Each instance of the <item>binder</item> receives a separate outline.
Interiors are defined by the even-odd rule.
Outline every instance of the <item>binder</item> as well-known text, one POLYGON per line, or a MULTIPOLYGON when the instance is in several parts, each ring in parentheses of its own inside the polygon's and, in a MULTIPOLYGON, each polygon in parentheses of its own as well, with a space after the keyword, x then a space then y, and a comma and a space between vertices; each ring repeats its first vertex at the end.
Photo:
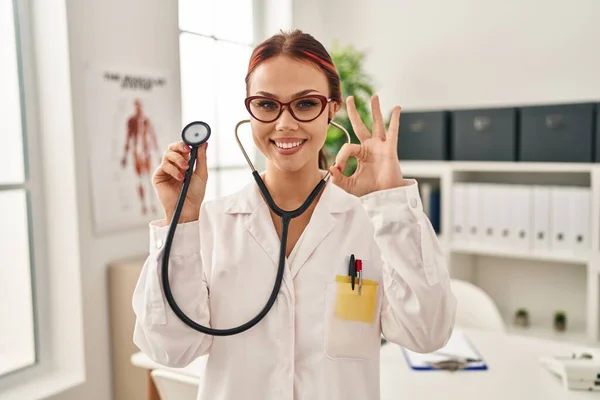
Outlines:
POLYGON ((491 246, 498 246, 499 242, 499 232, 500 234, 497 218, 498 208, 496 202, 496 198, 498 190, 497 185, 493 184, 479 184, 481 205, 482 207, 481 219, 482 237, 482 243, 491 246))
POLYGON ((514 228, 511 217, 512 213, 512 199, 511 192, 512 184, 497 184, 495 196, 493 200, 495 208, 496 228, 498 232, 498 245, 502 248, 512 248, 514 240, 515 234, 514 228))
POLYGON ((429 353, 417 353, 401 346, 405 358, 410 368, 416 371, 425 371, 444 370, 435 366, 436 363, 456 358, 456 359, 469 360, 468 364, 459 370, 488 370, 487 363, 469 339, 464 331, 455 329, 452 334, 447 344, 442 348, 435 352, 429 353))
POLYGON ((440 209, 441 205, 440 198, 440 189, 430 184, 430 183, 419 183, 419 189, 422 200, 423 209, 431 223, 432 227, 437 234, 441 234, 440 218, 441 218, 440 214, 441 210, 440 209))
POLYGON ((569 204, 570 222, 569 233, 571 236, 569 240, 571 247, 574 252, 584 252, 590 249, 590 242, 591 228, 590 223, 591 215, 591 189, 588 187, 571 187, 569 194, 569 204))
POLYGON ((466 206, 466 184, 462 183, 455 183, 453 188, 452 199, 452 225, 453 223, 452 232, 453 241, 458 243, 461 242, 466 242, 468 239, 467 231, 466 206))
POLYGON ((531 187, 526 185, 513 185, 510 189, 509 195, 512 201, 506 203, 513 209, 510 216, 511 220, 511 225, 513 234, 512 238, 513 248, 523 250, 529 250, 531 247, 530 235, 531 229, 531 214, 532 192, 531 187))
POLYGON ((441 233, 441 195, 439 187, 432 190, 430 197, 430 220, 433 228, 436 233, 439 234, 441 233))
POLYGON ((466 184, 466 209, 467 211, 466 216, 468 232, 467 233, 467 240, 471 243, 481 243, 483 236, 481 232, 482 231, 481 214, 482 214, 481 199, 479 184, 471 183, 466 184))
POLYGON ((550 228, 551 216, 551 191, 549 187, 537 185, 533 186, 532 233, 532 248, 536 250, 550 250, 551 246, 550 228))
POLYGON ((571 227, 570 218, 570 187, 558 186, 552 186, 551 191, 551 251, 567 252, 571 251, 573 247, 571 238, 570 225, 571 227))

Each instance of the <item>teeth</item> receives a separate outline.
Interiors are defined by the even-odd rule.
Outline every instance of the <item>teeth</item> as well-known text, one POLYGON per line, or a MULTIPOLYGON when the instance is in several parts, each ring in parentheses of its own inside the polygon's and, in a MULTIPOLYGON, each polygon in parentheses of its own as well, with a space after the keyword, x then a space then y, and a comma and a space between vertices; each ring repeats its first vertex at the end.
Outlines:
POLYGON ((305 140, 300 140, 302 141, 294 142, 290 142, 286 143, 280 142, 275 142, 276 146, 280 148, 287 149, 288 149, 300 146, 304 141, 305 140))

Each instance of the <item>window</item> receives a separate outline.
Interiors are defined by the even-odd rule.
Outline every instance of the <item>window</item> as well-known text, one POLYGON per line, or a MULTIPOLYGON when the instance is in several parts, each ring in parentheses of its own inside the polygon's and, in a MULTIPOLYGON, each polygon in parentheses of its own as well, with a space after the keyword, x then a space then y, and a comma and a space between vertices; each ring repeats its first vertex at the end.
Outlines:
POLYGON ((2 257, 0 264, 0 376, 5 375, 34 364, 37 358, 36 349, 36 327, 34 315, 33 264, 33 218, 30 205, 33 186, 27 163, 27 146, 25 131, 21 74, 19 52, 19 34, 14 1, 0 1, 0 110, 2 110, 2 132, 0 136, 0 148, 2 152, 0 159, 0 253, 2 257))
MULTIPOLYGON (((199 120, 206 122, 211 126, 212 133, 209 142, 207 158, 209 173, 209 184, 205 198, 207 200, 226 195, 238 190, 253 179, 245 159, 237 144, 234 133, 236 124, 249 116, 244 106, 245 90, 244 80, 253 46, 254 31, 253 0, 179 0, 180 47, 183 126, 192 121, 199 120)), ((255 162, 256 151, 248 125, 244 125, 239 132, 241 141, 252 162, 255 162)))

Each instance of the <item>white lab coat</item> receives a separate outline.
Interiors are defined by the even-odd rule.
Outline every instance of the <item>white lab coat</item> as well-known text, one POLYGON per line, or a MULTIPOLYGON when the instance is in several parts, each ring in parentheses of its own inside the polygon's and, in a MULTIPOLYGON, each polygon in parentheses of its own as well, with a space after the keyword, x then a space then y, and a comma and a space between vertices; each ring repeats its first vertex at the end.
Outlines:
MULTIPOLYGON (((409 186, 380 191, 358 198, 329 182, 315 208, 310 222, 287 260, 282 286, 273 308, 259 324, 242 334, 226 337, 204 335, 184 325, 172 312, 161 290, 159 267, 168 227, 161 220, 150 223, 150 252, 133 295, 133 308, 137 317, 133 342, 151 359, 166 366, 182 367, 205 354, 209 354, 198 400, 372 400, 380 398, 379 358, 381 333, 389 341, 419 352, 430 352, 442 347, 450 337, 454 323, 456 302, 450 288, 448 271, 435 233, 423 211, 416 181, 411 180, 409 186), (363 260, 363 278, 376 281, 376 320, 372 323, 341 320, 335 315, 336 275, 347 275, 349 254, 363 260)), ((216 328, 230 328, 246 322, 262 309, 272 290, 277 268, 280 244, 269 211, 255 183, 251 183, 238 193, 202 205, 199 221, 178 225, 171 250, 170 277, 172 292, 181 309, 196 322, 216 328)))

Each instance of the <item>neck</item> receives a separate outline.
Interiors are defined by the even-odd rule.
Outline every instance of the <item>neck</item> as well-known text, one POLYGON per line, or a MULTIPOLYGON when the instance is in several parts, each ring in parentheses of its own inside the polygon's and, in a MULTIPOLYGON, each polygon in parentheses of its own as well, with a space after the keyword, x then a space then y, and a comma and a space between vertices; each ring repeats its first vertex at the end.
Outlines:
POLYGON ((297 171, 284 171, 269 163, 263 179, 267 188, 277 205, 281 208, 287 210, 292 210, 301 206, 315 187, 323 177, 321 172, 317 166, 307 166, 297 171))

